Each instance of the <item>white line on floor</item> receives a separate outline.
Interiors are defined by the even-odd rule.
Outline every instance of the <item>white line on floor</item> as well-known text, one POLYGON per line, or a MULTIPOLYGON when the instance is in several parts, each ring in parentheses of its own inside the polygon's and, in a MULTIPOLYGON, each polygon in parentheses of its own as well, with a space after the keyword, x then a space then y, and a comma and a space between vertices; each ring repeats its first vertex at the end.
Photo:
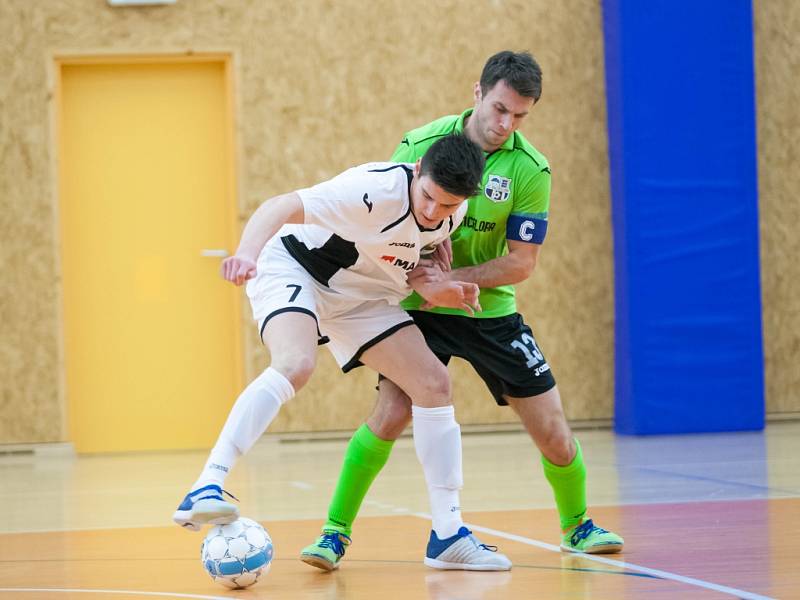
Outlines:
MULTIPOLYGON (((753 593, 669 572, 637 565, 623 561, 611 559, 591 554, 574 553, 574 555, 592 561, 650 575, 731 595, 744 600, 776 600, 773 598, 753 593)), ((469 523, 465 523, 471 530, 492 535, 555 552, 562 553, 560 547, 552 544, 529 538, 469 523)), ((410 513, 423 519, 430 520, 431 516, 425 513, 410 513)))

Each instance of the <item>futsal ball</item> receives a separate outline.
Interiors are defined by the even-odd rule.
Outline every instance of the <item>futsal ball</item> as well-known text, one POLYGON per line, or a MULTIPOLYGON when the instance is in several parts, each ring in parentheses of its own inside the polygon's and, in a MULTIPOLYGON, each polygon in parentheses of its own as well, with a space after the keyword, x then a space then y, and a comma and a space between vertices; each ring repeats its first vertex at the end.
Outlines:
POLYGON ((210 529, 201 546, 201 560, 205 569, 215 582, 232 589, 249 587, 255 583, 269 571, 273 555, 273 545, 270 536, 260 524, 250 519, 242 517, 230 524, 214 526, 210 529))

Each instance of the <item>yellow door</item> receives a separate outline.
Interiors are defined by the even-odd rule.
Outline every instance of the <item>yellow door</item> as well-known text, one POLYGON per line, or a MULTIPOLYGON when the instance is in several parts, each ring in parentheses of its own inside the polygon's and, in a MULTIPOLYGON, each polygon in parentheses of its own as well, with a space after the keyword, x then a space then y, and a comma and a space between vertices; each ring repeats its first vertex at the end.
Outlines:
POLYGON ((221 250, 232 250, 236 241, 232 163, 232 119, 225 59, 179 61, 59 62, 59 168, 63 279, 65 368, 70 434, 78 453, 211 447, 240 386, 238 290, 218 277, 221 250))

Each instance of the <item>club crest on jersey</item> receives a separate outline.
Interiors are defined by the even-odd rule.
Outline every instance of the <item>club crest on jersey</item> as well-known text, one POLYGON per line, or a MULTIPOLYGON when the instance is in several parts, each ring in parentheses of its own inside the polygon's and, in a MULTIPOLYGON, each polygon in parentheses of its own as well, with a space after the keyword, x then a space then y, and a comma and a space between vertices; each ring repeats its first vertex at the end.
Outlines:
POLYGON ((505 202, 510 197, 511 184, 511 180, 512 179, 492 174, 490 174, 484 189, 485 196, 494 202, 498 203, 505 202))

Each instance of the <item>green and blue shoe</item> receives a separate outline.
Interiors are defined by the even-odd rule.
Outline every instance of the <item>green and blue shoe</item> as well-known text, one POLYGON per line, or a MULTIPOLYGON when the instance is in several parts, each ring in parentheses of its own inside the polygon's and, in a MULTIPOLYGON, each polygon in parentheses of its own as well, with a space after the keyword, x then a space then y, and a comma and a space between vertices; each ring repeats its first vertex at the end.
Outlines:
POLYGON ((561 549, 570 552, 597 553, 617 553, 622 551, 624 544, 623 538, 616 534, 596 526, 590 518, 563 533, 561 549))
POLYGON ((301 552, 300 559, 305 563, 326 571, 331 571, 338 568, 340 560, 344 556, 346 549, 351 543, 351 538, 344 534, 334 530, 323 530, 322 535, 318 538, 316 542, 304 548, 301 552))

